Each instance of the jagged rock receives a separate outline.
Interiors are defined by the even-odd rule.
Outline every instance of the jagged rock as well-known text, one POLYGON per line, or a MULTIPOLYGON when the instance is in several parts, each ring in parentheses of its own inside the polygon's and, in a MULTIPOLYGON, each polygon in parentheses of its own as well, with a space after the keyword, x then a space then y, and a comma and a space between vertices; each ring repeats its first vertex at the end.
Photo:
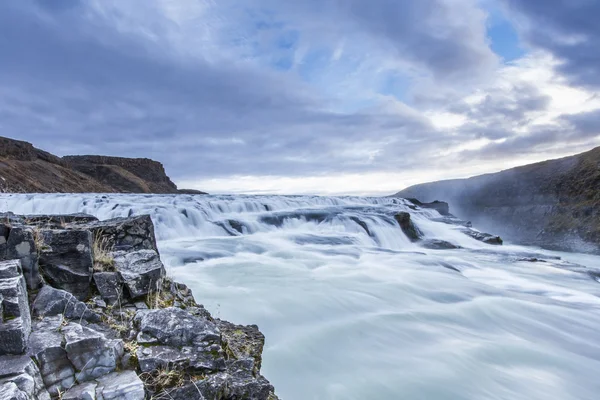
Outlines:
POLYGON ((449 203, 437 200, 430 203, 424 203, 414 198, 409 198, 405 200, 407 200, 419 207, 423 208, 434 209, 444 216, 452 216, 449 211, 449 203))
POLYGON ((31 228, 19 226, 15 226, 10 228, 6 246, 6 259, 17 259, 21 260, 23 272, 28 288, 32 290, 38 289, 42 282, 39 272, 38 257, 38 250, 36 247, 36 234, 39 235, 39 232, 35 232, 31 228))
POLYGON ((2 317, 1 315, 2 324, 0 324, 0 355, 9 354, 20 354, 25 350, 31 329, 31 318, 29 309, 28 298, 25 280, 22 273, 20 260, 0 261, 0 290, 2 317))
POLYGON ((225 363, 224 354, 221 347, 217 344, 193 347, 187 346, 179 348, 164 346, 158 346, 140 347, 136 353, 141 372, 149 372, 162 369, 175 370, 185 370, 197 372, 216 371, 220 371, 225 369, 225 363))
POLYGON ((277 400, 273 388, 265 378, 259 375, 256 379, 248 370, 247 366, 243 366, 242 369, 238 369, 243 362, 236 361, 230 364, 230 369, 225 373, 212 374, 201 380, 196 380, 182 387, 166 391, 157 397, 161 399, 186 400, 199 400, 210 399, 218 400, 237 399, 260 400, 277 400))
POLYGON ((101 333, 75 323, 69 323, 67 326, 62 328, 66 343, 65 348, 67 356, 77 371, 76 377, 79 382, 83 382, 89 380, 102 376, 114 371, 119 363, 124 351, 122 340, 109 340, 101 333))
POLYGON ((64 393, 61 400, 96 400, 96 388, 98 384, 95 382, 87 382, 74 386, 64 393))
POLYGON ((90 285, 93 269, 92 246, 92 236, 89 230, 46 230, 42 232, 44 244, 40 250, 40 266, 49 282, 54 286, 72 293, 79 300, 83 300, 89 295, 90 285))
POLYGON ((107 302, 107 304, 112 305, 123 300, 123 281, 120 274, 116 272, 99 272, 93 274, 93 278, 95 285, 103 300, 107 302))
POLYGON ((152 250, 141 250, 132 252, 120 252, 114 253, 114 264, 128 290, 130 296, 135 299, 145 295, 155 290, 166 274, 164 266, 161 261, 158 253, 152 250))
POLYGON ((75 372, 66 352, 62 346, 64 339, 60 329, 63 319, 62 316, 46 317, 40 321, 33 322, 32 332, 29 341, 28 355, 32 356, 38 364, 43 381, 50 395, 55 396, 69 388, 75 383, 75 372))
POLYGON ((76 213, 72 214, 50 215, 23 215, 24 223, 28 225, 33 225, 48 229, 64 229, 71 224, 86 224, 98 221, 98 218, 88 214, 82 213, 76 213))
POLYGON ((95 237, 101 237, 107 241, 107 245, 115 251, 122 251, 153 250, 158 252, 154 230, 154 225, 149 215, 143 215, 126 218, 119 218, 103 221, 96 222, 86 225, 92 232, 95 237))
POLYGON ((24 392, 20 390, 14 382, 5 382, 0 384, 0 399, 13 400, 28 400, 29 396, 24 392))
POLYGON ((86 304, 76 299, 72 294, 62 290, 56 289, 46 284, 39 292, 32 305, 33 315, 43 317, 63 314, 68 319, 80 320, 82 319, 91 322, 100 322, 100 316, 89 309, 86 304))
POLYGON ((474 239, 488 244, 495 245, 503 245, 503 240, 498 236, 493 235, 486 233, 481 232, 471 229, 463 229, 462 232, 474 239))
POLYGON ((394 216, 395 220, 399 223, 400 227, 404 233, 410 240, 414 242, 420 240, 422 234, 412 221, 410 213, 406 212, 399 212, 394 216))
MULTIPOLYGON (((25 393, 27 399, 46 400, 50 400, 49 394, 45 388, 38 368, 34 361, 28 356, 7 356, 0 356, 0 386, 12 393, 17 399, 22 395, 19 392, 25 393), (14 387, 15 385, 18 389, 18 392, 14 387)), ((3 399, 6 397, 0 397, 3 399)))
POLYGON ((446 241, 437 239, 431 239, 427 240, 424 240, 421 244, 424 248, 436 250, 453 249, 460 249, 461 247, 446 241))
POLYGON ((256 325, 245 326, 233 324, 227 321, 217 320, 216 322, 218 327, 221 332, 223 344, 229 357, 235 359, 245 359, 250 358, 254 360, 252 373, 258 374, 260 370, 262 361, 262 354, 265 342, 265 338, 256 325))
POLYGON ((98 379, 98 385, 96 389, 96 400, 143 400, 145 396, 144 384, 143 383, 134 371, 125 371, 121 372, 115 372, 98 379))
POLYGON ((176 347, 204 345, 208 343, 220 343, 220 332, 217 326, 209 320, 197 317, 184 310, 171 307, 166 309, 153 310, 144 313, 139 323, 140 329, 140 333, 157 339, 158 343, 170 346, 176 347))

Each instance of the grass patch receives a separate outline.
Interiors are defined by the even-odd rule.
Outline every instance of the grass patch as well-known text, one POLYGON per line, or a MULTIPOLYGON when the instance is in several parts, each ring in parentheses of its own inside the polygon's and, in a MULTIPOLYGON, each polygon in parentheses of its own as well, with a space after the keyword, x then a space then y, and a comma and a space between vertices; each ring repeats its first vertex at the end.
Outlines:
POLYGON ((94 235, 92 250, 94 262, 94 272, 115 272, 114 258, 112 255, 113 246, 107 237, 102 236, 101 232, 94 235))

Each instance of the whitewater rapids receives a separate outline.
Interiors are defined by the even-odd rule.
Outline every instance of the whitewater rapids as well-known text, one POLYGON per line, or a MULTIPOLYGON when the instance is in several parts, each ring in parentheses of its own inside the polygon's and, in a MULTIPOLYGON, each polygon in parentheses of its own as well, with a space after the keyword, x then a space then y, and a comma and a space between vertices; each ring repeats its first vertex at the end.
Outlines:
POLYGON ((567 400, 598 399, 600 395, 600 286, 595 277, 599 276, 600 257, 575 254, 564 254, 510 245, 499 247, 480 243, 461 233, 457 226, 439 222, 440 215, 434 210, 412 210, 404 200, 386 198, 322 197, 146 195, 21 195, 1 194, 0 210, 24 214, 60 214, 84 212, 102 219, 150 213, 155 224, 160 251, 170 276, 192 287, 196 298, 217 317, 244 324, 257 324, 267 337, 262 370, 283 400, 368 400, 408 399, 412 400, 551 399, 567 400), (399 211, 408 211, 426 238, 446 240, 463 248, 455 250, 427 250, 407 239, 392 216, 399 211), (523 261, 533 257, 545 262, 523 261))

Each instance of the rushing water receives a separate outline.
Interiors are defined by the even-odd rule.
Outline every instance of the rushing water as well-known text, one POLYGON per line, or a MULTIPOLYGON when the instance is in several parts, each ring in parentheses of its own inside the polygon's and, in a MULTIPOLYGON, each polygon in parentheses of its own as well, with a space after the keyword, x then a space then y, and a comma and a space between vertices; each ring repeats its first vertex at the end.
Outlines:
POLYGON ((600 284, 592 276, 600 264, 600 257, 557 253, 509 245, 498 247, 477 242, 460 232, 456 226, 434 221, 441 216, 432 210, 413 210, 399 199, 251 196, 47 195, 0 195, 0 210, 24 214, 86 212, 102 219, 146 213, 155 221, 160 250, 170 276, 191 286, 198 301, 204 303, 214 315, 239 323, 257 323, 267 338, 262 370, 283 400, 366 399, 454 400, 514 399, 599 399, 600 393, 600 284), (442 239, 464 247, 458 250, 428 250, 408 241, 392 217, 397 211, 408 211, 427 238, 442 239), (521 261, 526 257, 537 257, 545 262, 521 261))

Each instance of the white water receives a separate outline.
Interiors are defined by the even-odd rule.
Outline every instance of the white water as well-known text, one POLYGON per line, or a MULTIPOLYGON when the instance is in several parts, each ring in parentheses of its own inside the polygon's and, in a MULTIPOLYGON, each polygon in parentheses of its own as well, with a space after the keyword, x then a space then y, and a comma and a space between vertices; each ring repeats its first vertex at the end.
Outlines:
POLYGON ((552 259, 557 253, 509 245, 498 247, 482 244, 457 231, 456 227, 429 220, 439 216, 434 210, 412 211, 400 200, 357 198, 222 196, 72 195, 0 195, 0 210, 24 214, 87 212, 102 219, 148 212, 155 222, 161 253, 171 276, 191 286, 197 298, 216 316, 243 324, 257 323, 267 338, 262 370, 283 400, 332 399, 432 399, 524 399, 599 399, 600 384, 600 284, 569 260, 593 269, 600 267, 600 257, 562 253, 563 260, 552 259), (407 240, 391 216, 398 211, 411 211, 415 222, 427 237, 447 240, 465 248, 458 250, 426 250, 407 240), (534 263, 517 260, 532 253, 548 262, 534 263), (372 236, 357 221, 366 224, 372 236))

